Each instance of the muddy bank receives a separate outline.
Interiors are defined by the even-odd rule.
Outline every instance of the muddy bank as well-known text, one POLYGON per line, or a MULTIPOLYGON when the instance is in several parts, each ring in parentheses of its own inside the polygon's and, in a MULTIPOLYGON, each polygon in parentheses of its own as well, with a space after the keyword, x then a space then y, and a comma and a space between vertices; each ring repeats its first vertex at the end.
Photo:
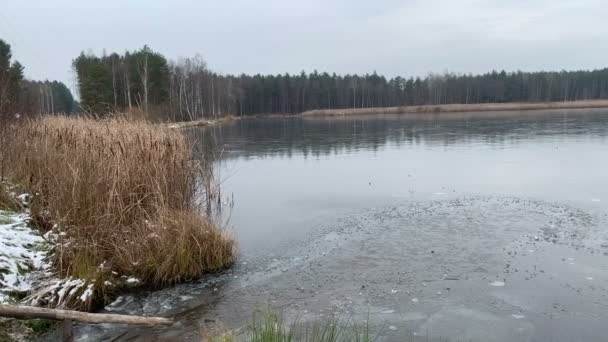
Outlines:
POLYGON ((599 340, 608 332, 604 325, 608 303, 608 271, 604 266, 608 254, 607 235, 600 227, 606 222, 606 216, 586 212, 567 205, 514 197, 454 197, 443 200, 406 202, 345 217, 318 229, 308 237, 265 256, 251 258, 244 256, 236 268, 220 276, 156 292, 124 296, 106 309, 113 312, 172 316, 180 321, 179 326, 169 329, 141 330, 109 325, 79 327, 80 338, 129 340, 166 339, 199 340, 202 333, 216 329, 234 329, 246 325, 256 309, 268 305, 282 311, 290 319, 317 320, 335 314, 361 321, 369 318, 372 330, 381 331, 381 341, 400 341, 407 337, 414 341, 462 340, 491 341, 599 340))
POLYGON ((479 112, 506 111, 524 111, 541 110, 564 109, 579 109, 608 108, 608 100, 590 100, 586 101, 554 102, 530 103, 498 103, 476 104, 454 104, 392 107, 372 108, 340 109, 326 109, 307 111, 300 114, 303 116, 336 116, 357 115, 380 114, 444 113, 479 112))

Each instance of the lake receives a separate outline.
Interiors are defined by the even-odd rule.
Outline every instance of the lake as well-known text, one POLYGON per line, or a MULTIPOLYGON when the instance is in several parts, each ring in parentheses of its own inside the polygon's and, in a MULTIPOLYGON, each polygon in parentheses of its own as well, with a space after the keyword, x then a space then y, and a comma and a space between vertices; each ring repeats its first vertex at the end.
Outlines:
MULTIPOLYGON (((240 245, 238 265, 222 274, 165 290, 122 296, 106 310, 137 314, 176 315, 182 323, 178 329, 151 331, 130 329, 121 338, 196 339, 200 331, 221 325, 232 328, 246 325, 255 310, 268 305, 281 311, 288 319, 321 320, 335 314, 361 322, 369 318, 372 332, 380 331, 382 341, 575 341, 604 340, 608 333, 608 229, 608 111, 604 110, 440 114, 248 119, 190 131, 201 145, 215 145, 225 201, 231 204, 228 226, 240 245)), ((119 327, 108 329, 95 327, 81 327, 80 336, 115 336, 122 333, 119 327)))

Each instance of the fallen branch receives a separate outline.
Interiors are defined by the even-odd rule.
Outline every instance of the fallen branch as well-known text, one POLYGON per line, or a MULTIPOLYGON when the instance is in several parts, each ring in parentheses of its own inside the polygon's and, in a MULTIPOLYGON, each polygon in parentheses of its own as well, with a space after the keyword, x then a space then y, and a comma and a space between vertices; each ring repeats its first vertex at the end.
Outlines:
POLYGON ((134 316, 126 315, 89 313, 65 310, 52 309, 24 306, 0 305, 0 316, 21 319, 32 319, 39 318, 53 320, 66 320, 83 322, 96 324, 101 323, 111 323, 149 326, 166 325, 171 325, 175 322, 170 318, 134 316))

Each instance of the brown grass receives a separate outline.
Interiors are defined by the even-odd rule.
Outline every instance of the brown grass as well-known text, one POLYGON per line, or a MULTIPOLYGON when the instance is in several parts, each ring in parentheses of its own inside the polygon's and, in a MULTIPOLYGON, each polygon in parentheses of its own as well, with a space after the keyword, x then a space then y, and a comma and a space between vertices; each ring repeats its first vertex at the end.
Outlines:
POLYGON ((16 211, 22 209, 21 205, 12 192, 10 187, 6 180, 6 174, 8 167, 8 160, 11 155, 11 150, 4 148, 11 137, 11 126, 8 121, 0 117, 0 210, 16 211))
POLYGON ((64 277, 71 277, 93 281, 101 288, 101 280, 118 283, 121 277, 135 277, 147 285, 157 287, 196 278, 205 273, 219 270, 230 264, 234 256, 234 244, 231 238, 200 210, 211 188, 198 186, 210 182, 212 177, 207 166, 193 159, 191 145, 180 132, 145 123, 114 119, 96 120, 88 118, 45 117, 24 122, 13 129, 1 148, 10 149, 8 178, 34 195, 31 202, 32 215, 41 230, 46 231, 55 226, 53 233, 57 241, 53 261, 58 272, 64 277))
POLYGON ((387 114, 426 113, 444 113, 467 112, 513 111, 534 110, 565 109, 608 108, 608 100, 580 100, 582 101, 558 102, 520 103, 495 103, 473 104, 454 104, 434 105, 412 106, 393 107, 342 109, 324 109, 307 111, 301 114, 304 116, 325 116, 348 115, 387 114))
POLYGON ((0 181, 0 210, 11 211, 17 211, 23 209, 19 202, 11 192, 8 185, 0 181))

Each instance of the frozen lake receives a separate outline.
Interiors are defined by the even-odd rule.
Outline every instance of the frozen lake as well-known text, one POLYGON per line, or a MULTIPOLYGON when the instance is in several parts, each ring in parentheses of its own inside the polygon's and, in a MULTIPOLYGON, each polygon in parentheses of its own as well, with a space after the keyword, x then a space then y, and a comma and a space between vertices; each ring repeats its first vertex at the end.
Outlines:
POLYGON ((275 118, 240 120, 224 125, 191 131, 201 143, 214 143, 223 151, 220 161, 225 197, 235 197, 230 223, 239 244, 239 263, 223 274, 161 291, 125 296, 108 309, 113 311, 177 316, 180 327, 157 331, 123 330, 119 327, 88 327, 80 330, 80 336, 142 340, 148 338, 198 340, 200 332, 218 325, 235 329, 248 323, 254 310, 267 305, 281 310, 286 316, 314 320, 336 313, 359 322, 370 318, 372 331, 381 331, 381 341, 447 341, 603 341, 608 334, 608 206, 608 111, 545 111, 537 112, 318 118, 275 118))

